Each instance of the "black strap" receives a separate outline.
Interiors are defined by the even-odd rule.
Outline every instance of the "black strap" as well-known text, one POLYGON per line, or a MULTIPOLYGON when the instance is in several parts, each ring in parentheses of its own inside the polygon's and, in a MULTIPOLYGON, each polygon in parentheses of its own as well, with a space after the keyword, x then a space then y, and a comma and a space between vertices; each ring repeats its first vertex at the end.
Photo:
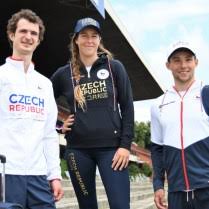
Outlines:
POLYGON ((202 101, 204 109, 208 116, 209 116, 209 85, 207 85, 203 87, 201 93, 202 101))

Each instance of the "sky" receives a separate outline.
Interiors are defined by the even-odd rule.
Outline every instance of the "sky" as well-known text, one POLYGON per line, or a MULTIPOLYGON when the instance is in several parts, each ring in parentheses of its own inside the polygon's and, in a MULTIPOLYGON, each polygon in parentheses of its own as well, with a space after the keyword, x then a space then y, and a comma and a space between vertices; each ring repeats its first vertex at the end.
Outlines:
MULTIPOLYGON (((209 0, 127 0, 108 0, 119 19, 128 32, 130 37, 133 39, 139 50, 143 60, 149 68, 151 72, 157 80, 165 89, 173 84, 173 80, 170 71, 167 70, 165 66, 166 56, 166 51, 171 44, 179 40, 183 40, 188 41, 196 47, 196 54, 199 61, 198 67, 196 69, 196 78, 202 80, 207 83, 209 83, 209 58, 209 0)), ((135 120, 139 122, 144 121, 150 121, 150 106, 152 101, 148 100, 146 101, 135 102, 135 120)))

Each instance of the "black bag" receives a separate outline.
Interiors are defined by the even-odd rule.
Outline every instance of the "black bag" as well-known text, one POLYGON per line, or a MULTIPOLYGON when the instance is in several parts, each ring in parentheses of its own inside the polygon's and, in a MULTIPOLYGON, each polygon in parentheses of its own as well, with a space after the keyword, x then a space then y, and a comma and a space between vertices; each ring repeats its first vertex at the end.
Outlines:
POLYGON ((208 116, 209 114, 209 85, 207 85, 203 87, 201 93, 202 101, 204 109, 208 116))
POLYGON ((3 202, 0 202, 0 209, 23 209, 23 207, 22 206, 18 204, 5 202, 5 169, 6 157, 4 155, 0 155, 0 160, 3 165, 3 169, 1 175, 1 181, 0 179, 1 185, 0 189, 1 193, 0 192, 1 196, 1 201, 3 202))

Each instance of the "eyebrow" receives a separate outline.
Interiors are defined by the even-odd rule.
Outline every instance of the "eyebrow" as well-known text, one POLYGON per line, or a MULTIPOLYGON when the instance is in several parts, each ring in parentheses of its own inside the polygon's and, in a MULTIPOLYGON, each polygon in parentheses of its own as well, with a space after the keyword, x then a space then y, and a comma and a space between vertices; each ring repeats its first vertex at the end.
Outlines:
POLYGON ((36 35, 38 35, 40 33, 34 30, 30 30, 22 28, 23 29, 19 29, 20 32, 28 32, 28 31, 33 34, 36 35))

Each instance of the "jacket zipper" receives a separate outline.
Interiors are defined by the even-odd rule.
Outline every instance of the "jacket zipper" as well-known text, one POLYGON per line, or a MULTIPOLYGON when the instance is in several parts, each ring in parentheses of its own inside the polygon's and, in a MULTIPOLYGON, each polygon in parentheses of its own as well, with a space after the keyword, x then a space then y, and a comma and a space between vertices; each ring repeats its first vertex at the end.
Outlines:
POLYGON ((183 128, 184 128, 183 123, 183 117, 184 105, 183 100, 189 89, 193 83, 195 81, 193 81, 186 90, 184 94, 182 96, 179 92, 175 87, 173 87, 181 99, 180 108, 180 132, 181 148, 181 154, 183 170, 184 178, 186 189, 187 192, 190 191, 190 184, 189 182, 187 169, 186 164, 185 158, 184 143, 183 128))
POLYGON ((183 98, 181 98, 182 100, 181 99, 180 114, 180 131, 181 147, 181 154, 183 169, 184 177, 186 186, 186 190, 188 191, 190 187, 188 178, 188 174, 186 166, 185 158, 184 145, 183 129, 184 128, 183 125, 183 98))

